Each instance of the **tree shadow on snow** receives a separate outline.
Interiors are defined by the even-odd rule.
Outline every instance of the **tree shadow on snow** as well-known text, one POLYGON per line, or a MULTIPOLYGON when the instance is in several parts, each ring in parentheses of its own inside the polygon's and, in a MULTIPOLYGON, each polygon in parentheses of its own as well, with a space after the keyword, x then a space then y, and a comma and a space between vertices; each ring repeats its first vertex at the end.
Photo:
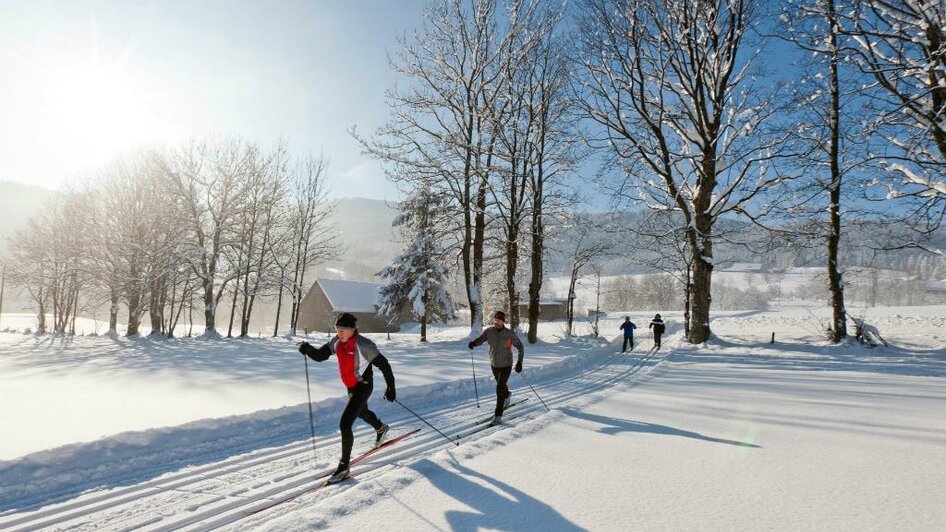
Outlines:
POLYGON ((612 435, 624 432, 649 433, 684 437, 714 443, 719 443, 747 448, 761 448, 761 446, 751 443, 707 436, 696 432, 687 431, 664 425, 628 420, 607 416, 596 415, 566 407, 560 409, 561 412, 571 417, 603 425, 597 432, 612 435))
POLYGON ((448 510, 444 515, 451 531, 474 531, 482 529, 504 530, 571 531, 586 530, 571 522, 549 505, 499 480, 464 466, 455 460, 452 464, 453 471, 444 468, 438 464, 425 459, 413 464, 411 468, 417 470, 428 481, 445 494, 473 510, 471 511, 448 510))
POLYGON ((835 345, 821 343, 783 342, 739 342, 714 335, 708 345, 712 348, 741 349, 745 354, 732 354, 701 350, 675 352, 672 356, 673 362, 724 364, 765 369, 815 371, 843 371, 912 376, 946 377, 946 349, 908 349, 897 346, 870 348, 851 343, 835 345))

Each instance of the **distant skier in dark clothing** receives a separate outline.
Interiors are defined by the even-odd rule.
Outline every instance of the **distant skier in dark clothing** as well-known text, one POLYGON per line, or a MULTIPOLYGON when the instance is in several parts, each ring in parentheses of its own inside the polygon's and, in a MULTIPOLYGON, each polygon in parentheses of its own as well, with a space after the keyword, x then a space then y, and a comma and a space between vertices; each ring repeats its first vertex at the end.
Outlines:
POLYGON ((521 372, 524 351, 522 342, 512 330, 505 327, 505 314, 501 311, 494 312, 493 326, 485 329, 480 336, 467 344, 470 350, 486 341, 489 347, 489 355, 492 372, 496 381, 496 406, 493 418, 489 425, 496 425, 501 424, 504 409, 509 403, 510 394, 507 383, 512 371, 512 346, 516 347, 518 351, 518 358, 514 368, 517 373, 521 372))
POLYGON ((664 323, 661 318, 660 314, 658 312, 648 326, 653 330, 655 347, 658 350, 661 346, 661 335, 665 332, 665 327, 664 323))
POLYGON ((356 328, 356 319, 352 314, 344 313, 337 318, 335 326, 337 334, 326 344, 317 349, 306 342, 299 343, 299 351, 310 358, 320 362, 327 360, 333 353, 337 357, 341 380, 348 390, 348 402, 342 414, 339 425, 342 438, 342 455, 336 470, 330 478, 328 482, 337 482, 349 477, 349 463, 354 440, 352 428, 356 418, 360 418, 374 428, 376 433, 375 445, 380 445, 389 428, 368 408, 367 403, 373 389, 373 365, 382 371, 386 385, 384 399, 393 402, 396 398, 395 379, 389 362, 380 352, 374 342, 360 335, 356 328), (368 366, 360 373, 362 358, 368 366))
POLYGON ((620 328, 623 332, 624 339, 622 347, 622 353, 625 352, 629 345, 632 351, 634 347, 634 330, 638 327, 632 322, 628 316, 625 317, 625 322, 621 324, 620 328))

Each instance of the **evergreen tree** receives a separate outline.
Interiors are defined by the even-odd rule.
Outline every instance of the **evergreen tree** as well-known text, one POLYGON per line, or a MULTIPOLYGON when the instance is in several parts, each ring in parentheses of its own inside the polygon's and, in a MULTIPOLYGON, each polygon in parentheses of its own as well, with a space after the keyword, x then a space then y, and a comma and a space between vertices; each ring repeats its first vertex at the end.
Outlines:
POLYGON ((382 270, 378 275, 387 281, 380 291, 380 303, 378 315, 391 320, 400 313, 404 305, 409 305, 421 325, 421 342, 426 342, 426 327, 428 322, 435 321, 443 322, 455 317, 453 301, 446 288, 448 281, 447 269, 443 264, 444 252, 438 241, 442 236, 437 228, 445 225, 436 223, 446 214, 447 198, 433 194, 429 189, 420 188, 400 204, 401 214, 394 220, 394 225, 402 227, 409 233, 413 233, 413 239, 402 254, 394 259, 393 263, 382 270))

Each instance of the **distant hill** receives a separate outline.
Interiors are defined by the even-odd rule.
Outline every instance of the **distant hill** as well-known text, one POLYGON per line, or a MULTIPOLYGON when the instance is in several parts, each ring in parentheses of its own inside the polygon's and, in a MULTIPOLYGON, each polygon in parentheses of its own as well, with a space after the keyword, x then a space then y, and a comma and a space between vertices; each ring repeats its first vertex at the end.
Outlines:
POLYGON ((0 250, 5 249, 7 238, 24 225, 28 218, 39 213, 43 205, 52 197, 56 195, 56 191, 42 187, 7 181, 0 181, 0 250))
POLYGON ((385 201, 361 198, 346 198, 336 200, 337 208, 333 221, 340 237, 338 242, 343 246, 343 260, 328 263, 319 267, 316 275, 334 278, 340 277, 339 271, 344 272, 344 277, 351 280, 377 282, 376 273, 390 262, 404 247, 392 223, 397 214, 396 210, 385 201))

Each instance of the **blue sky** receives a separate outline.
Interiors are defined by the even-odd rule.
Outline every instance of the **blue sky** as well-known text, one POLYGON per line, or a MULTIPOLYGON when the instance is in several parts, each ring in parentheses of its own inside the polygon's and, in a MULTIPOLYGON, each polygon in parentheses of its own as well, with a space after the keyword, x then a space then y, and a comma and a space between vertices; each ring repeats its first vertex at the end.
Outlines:
MULTIPOLYGON (((0 178, 54 188, 80 181, 123 150, 154 142, 172 144, 197 135, 238 135, 266 146, 285 138, 294 154, 322 153, 330 160, 329 173, 334 196, 396 200, 399 194, 384 177, 380 164, 362 155, 348 132, 352 125, 369 134, 389 116, 384 94, 397 80, 387 58, 398 50, 397 37, 418 27, 426 0, 282 0, 269 2, 242 0, 147 0, 143 1, 39 0, 24 2, 0 1, 0 178)), ((602 158, 591 158, 580 170, 576 184, 594 209, 607 209, 609 200, 590 178, 601 168, 602 158)), ((792 75, 784 43, 772 43, 775 52, 765 64, 772 77, 792 75)))
POLYGON ((379 166, 362 155, 347 130, 355 125, 363 132, 371 131, 388 116, 383 92, 396 81, 386 56, 397 49, 396 36, 419 25, 424 0, 361 0, 353 2, 283 0, 276 2, 203 0, 199 1, 45 1, 17 2, 4 0, 0 2, 0 111, 0 179, 58 187, 88 175, 120 150, 155 141, 172 143, 194 135, 216 134, 239 135, 267 145, 281 138, 288 139, 293 153, 324 153, 329 159, 334 195, 395 199, 396 192, 383 177, 379 166))

